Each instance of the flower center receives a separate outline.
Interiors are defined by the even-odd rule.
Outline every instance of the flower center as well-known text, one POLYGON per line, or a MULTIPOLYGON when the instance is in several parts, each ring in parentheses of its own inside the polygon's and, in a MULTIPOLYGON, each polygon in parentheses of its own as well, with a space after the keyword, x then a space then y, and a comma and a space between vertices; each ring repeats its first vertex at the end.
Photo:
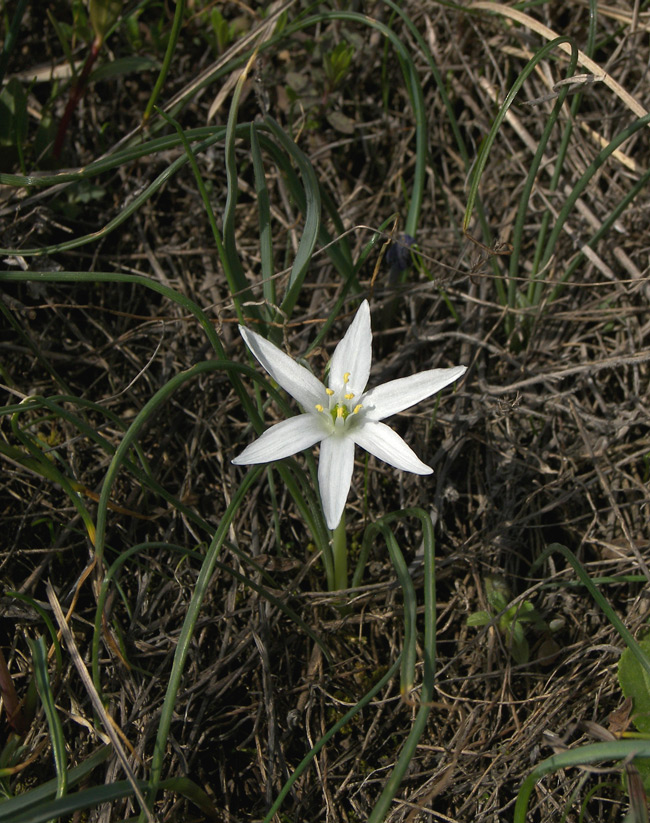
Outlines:
POLYGON ((354 393, 346 390, 350 377, 350 372, 344 374, 343 380, 344 384, 343 389, 336 393, 333 389, 328 388, 325 390, 329 400, 329 405, 326 410, 322 404, 315 405, 316 412, 330 416, 335 428, 345 426, 347 420, 351 417, 358 416, 363 406, 361 403, 351 404, 355 397, 354 393))
MULTIPOLYGON (((335 423, 338 419, 342 419, 345 421, 348 417, 350 415, 358 414, 362 407, 362 404, 357 404, 351 411, 346 404, 337 403, 333 409, 330 409, 330 414, 335 423)), ((352 399, 353 395, 352 396, 347 399, 352 399)))

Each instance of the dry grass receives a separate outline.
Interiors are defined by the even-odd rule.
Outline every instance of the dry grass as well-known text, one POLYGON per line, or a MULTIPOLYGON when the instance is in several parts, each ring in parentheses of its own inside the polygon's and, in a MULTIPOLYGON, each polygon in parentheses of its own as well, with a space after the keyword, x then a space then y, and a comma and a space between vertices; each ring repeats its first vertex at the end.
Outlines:
MULTIPOLYGON (((456 393, 444 392, 434 418, 425 405, 400 418, 396 427, 436 470, 427 483, 375 463, 351 491, 348 521, 360 537, 368 498, 371 518, 404 506, 422 506, 437 520, 438 690, 428 726, 389 821, 509 821, 519 785, 535 764, 562 746, 589 741, 585 720, 604 725, 622 700, 615 670, 623 643, 558 555, 533 572, 530 565, 552 541, 570 546, 591 576, 623 579, 602 589, 631 632, 638 633, 648 623, 649 342, 647 244, 649 221, 642 194, 591 252, 553 304, 509 310, 499 302, 494 279, 507 271, 508 255, 491 255, 461 233, 468 177, 435 86, 409 32, 397 21, 394 28, 415 57, 424 88, 430 152, 418 241, 422 262, 401 284, 391 283, 384 263, 371 287, 376 256, 360 271, 359 284, 372 301, 376 381, 463 362, 471 368, 456 393), (545 621, 563 621, 555 634, 527 628, 531 660, 516 665, 497 630, 467 628, 468 614, 486 608, 486 576, 504 577, 513 597, 532 602, 545 621), (507 313, 530 317, 530 339, 504 332, 507 313)), ((259 820, 306 752, 385 672, 401 648, 402 598, 382 543, 377 543, 349 615, 340 617, 302 522, 285 491, 261 479, 240 510, 201 613, 178 697, 164 768, 165 775, 188 775, 212 796, 222 821, 259 820), (241 553, 273 576, 273 592, 323 638, 332 657, 331 666, 295 622, 230 570, 270 586, 241 553), (279 534, 271 510, 280 512, 279 534)), ((127 424, 168 378, 210 355, 202 331, 182 309, 150 291, 113 284, 6 284, 1 298, 20 326, 0 342, 6 404, 26 395, 69 394, 94 401, 127 424)), ((343 219, 356 258, 375 227, 395 211, 403 215, 414 162, 413 119, 395 58, 371 29, 324 24, 323 38, 358 37, 352 74, 333 95, 333 105, 358 123, 354 136, 337 133, 322 117, 320 129, 306 128, 299 141, 343 219)), ((134 556, 106 608, 100 677, 110 713, 133 748, 133 767, 145 779, 178 634, 196 581, 198 564, 162 547, 134 556)), ((190 171, 176 175, 127 222, 100 243, 26 263, 33 268, 142 273, 172 287, 209 311, 229 357, 244 360, 233 307, 190 171)), ((155 480, 215 527, 242 479, 230 460, 252 436, 226 374, 210 373, 185 388, 157 412, 139 439, 155 480)), ((471 159, 490 127, 496 107, 541 38, 498 17, 455 10, 429 1, 405 4, 442 73, 471 159)), ((22 463, 8 461, 0 485, 3 530, 0 566, 5 587, 45 603, 45 582, 50 579, 65 609, 91 556, 89 540, 67 494, 22 463)), ((403 701, 394 682, 320 753, 284 802, 281 821, 363 821, 375 803, 418 708, 403 701)), ((3 244, 16 249, 52 243, 102 227, 174 158, 163 153, 103 179, 104 196, 66 211, 66 195, 2 192, 3 244)), ((527 81, 494 146, 480 189, 488 223, 500 243, 511 243, 516 205, 553 100, 540 102, 564 74, 564 60, 542 63, 527 81)), ((557 193, 547 188, 553 166, 542 164, 524 229, 518 276, 525 286, 543 208, 556 212, 602 146, 635 118, 621 99, 600 81, 587 83, 557 193)), ((200 526, 122 473, 112 496, 106 551, 109 563, 131 545, 159 542, 201 551, 207 538, 200 526)), ((649 140, 644 129, 602 168, 583 194, 556 246, 547 277, 553 283, 649 164, 649 140)), ((85 97, 66 163, 83 166, 137 124, 151 78, 143 73, 85 97), (95 123, 112 123, 100 139, 95 123)), ((623 820, 626 802, 617 773, 589 775, 573 769, 540 783, 529 820, 556 821, 599 783, 581 820, 623 820)), ((599 9, 596 63, 640 99, 649 57, 644 12, 633 27, 628 10, 599 9)), ((107 453, 64 421, 34 413, 32 434, 48 442, 72 469, 91 511, 108 467, 107 453)), ((307 31, 285 52, 267 54, 242 106, 240 121, 256 117, 261 83, 277 120, 287 123, 286 71, 310 75, 316 63, 307 31)), ((315 255, 295 317, 284 332, 287 351, 300 355, 332 308, 340 283, 326 254, 315 255)), ((73 764, 97 747, 92 706, 69 661, 53 685, 73 764)), ((20 696, 31 678, 26 636, 36 633, 33 608, 5 597, 3 646, 20 696)), ((277 270, 285 270, 300 237, 302 220, 281 176, 269 168, 277 270)), ((259 269, 257 207, 243 146, 236 242, 251 283, 259 269)), ((547 3, 530 11, 548 27, 586 42, 588 6, 547 3)), ((87 663, 96 599, 90 581, 82 586, 70 625, 87 663)), ((199 160, 218 213, 225 199, 224 162, 219 144, 199 160)), ((209 57, 187 38, 168 92, 187 84, 209 57)), ((159 820, 202 820, 196 809, 170 792, 158 807, 159 820)), ((408 521, 397 534, 417 581, 420 536, 408 521)), ((209 88, 184 115, 183 126, 203 124, 216 90, 209 88)), ((84 417, 116 447, 123 433, 114 421, 88 410, 84 417)), ((27 771, 23 789, 52 775, 47 747, 27 771)), ((32 753, 48 737, 44 722, 34 722, 24 742, 32 753)), ((35 38, 22 50, 26 68, 38 61, 35 38)), ((322 373, 330 347, 310 357, 315 373, 322 373)), ((129 813, 92 811, 92 820, 117 820, 129 813)), ((366 13, 389 19, 381 3, 364 4, 366 13)), ((549 162, 559 150, 560 127, 547 145, 549 162)), ((118 761, 110 760, 106 780, 122 779, 118 761)), ((52 60, 63 61, 51 31, 47 41, 52 60)), ((329 340, 335 342, 348 321, 342 316, 329 340)), ((2 437, 16 444, 5 417, 2 437)))

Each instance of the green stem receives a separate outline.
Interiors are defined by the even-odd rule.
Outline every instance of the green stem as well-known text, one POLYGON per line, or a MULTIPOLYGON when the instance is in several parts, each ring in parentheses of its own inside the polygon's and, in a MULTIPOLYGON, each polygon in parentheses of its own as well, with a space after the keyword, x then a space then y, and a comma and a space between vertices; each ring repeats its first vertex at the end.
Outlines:
POLYGON ((347 589, 348 585, 347 560, 347 549, 345 523, 345 510, 341 517, 339 524, 333 532, 332 543, 332 549, 334 564, 334 573, 333 590, 340 590, 347 589))
POLYGON ((143 117, 143 126, 147 125, 161 92, 169 71, 178 39, 183 22, 185 7, 185 0, 176 0, 176 4, 173 22, 162 67, 146 107, 143 117))

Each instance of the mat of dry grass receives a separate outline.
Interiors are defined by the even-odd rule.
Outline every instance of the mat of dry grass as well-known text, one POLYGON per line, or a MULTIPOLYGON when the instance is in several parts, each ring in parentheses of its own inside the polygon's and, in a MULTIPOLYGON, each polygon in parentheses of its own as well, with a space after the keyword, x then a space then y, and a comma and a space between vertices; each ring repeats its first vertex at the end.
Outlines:
MULTIPOLYGON (((550 135, 521 227, 515 221, 524 183, 568 63, 559 50, 534 68, 509 112, 491 149, 468 234, 462 233, 470 172, 415 34, 385 3, 341 3, 391 26, 412 57, 422 85, 428 142, 423 196, 413 259, 405 273, 391 273, 378 244, 357 274, 357 289, 372 301, 375 382, 463 362, 470 367, 458 390, 398 418, 396 428, 436 471, 429 481, 377 463, 357 466, 347 520, 357 541, 368 518, 415 505, 430 513, 436 528, 437 662, 435 697, 426 729, 387 821, 510 821, 519 786, 535 765, 553 752, 593 742, 623 701, 616 668, 624 643, 559 553, 533 564, 553 542, 569 547, 634 636, 648 624, 650 437, 647 196, 642 190, 601 238, 597 232, 650 166, 648 128, 640 129, 596 171, 567 218, 540 279, 546 284, 537 305, 526 301, 543 219, 551 231, 562 206, 603 147, 640 115, 604 76, 643 106, 649 51, 645 10, 598 6, 595 40, 589 44, 589 4, 542 3, 525 12, 554 33, 572 37, 598 69, 584 65, 550 135), (496 580, 512 603, 533 605, 540 621, 523 624, 528 658, 517 662, 499 625, 467 626, 470 614, 492 610, 486 588, 496 580), (500 300, 497 283, 514 283, 515 305, 500 300), (514 240, 520 250, 514 275, 509 268, 514 240), (560 145, 570 118, 574 127, 567 147, 560 145), (581 252, 581 261, 565 283, 562 276, 581 252), (565 152, 558 179, 553 178, 559 153, 565 152)), ((260 475, 231 524, 190 644, 165 751, 163 776, 188 776, 209 795, 220 821, 260 820, 306 753, 388 670, 403 646, 403 598, 383 543, 378 539, 346 613, 325 589, 322 565, 287 488, 260 475), (321 639, 330 659, 296 621, 296 615, 321 639)), ((19 699, 30 700, 31 658, 26 638, 47 632, 36 606, 47 615, 46 581, 56 590, 85 664, 89 669, 100 569, 79 583, 94 555, 75 495, 93 517, 111 457, 129 423, 168 379, 212 356, 204 332, 186 308, 149 289, 107 282, 4 282, 0 271, 2 395, 6 408, 34 395, 52 398, 75 419, 41 408, 2 418, 3 468, 0 482, 3 649, 19 699)), ((228 373, 208 370, 157 408, 138 437, 142 471, 180 503, 171 503, 124 470, 111 490, 105 548, 106 568, 138 545, 117 576, 104 608, 99 661, 102 694, 137 776, 145 781, 172 662, 207 543, 242 481, 230 460, 252 437, 228 373)), ((379 31, 348 20, 323 20, 261 55, 243 92, 238 121, 253 122, 264 105, 298 142, 342 222, 323 217, 332 238, 347 230, 352 259, 358 260, 376 227, 396 213, 395 240, 403 232, 416 160, 413 113, 396 55, 379 31), (323 97, 323 53, 342 42, 350 45, 351 70, 323 97)), ((23 251, 63 243, 106 226, 184 151, 177 145, 87 181, 38 189, 3 185, 0 206, 4 270, 140 273, 194 301, 208 313, 228 358, 245 362, 232 295, 212 239, 205 208, 189 166, 174 174, 123 223, 93 243, 30 258, 23 251)), ((547 36, 494 4, 451 5, 407 0, 402 6, 438 66, 471 166, 508 89, 547 36)), ((396 677, 322 749, 288 794, 276 821, 365 821, 381 793, 418 709, 418 689, 405 699, 396 677)), ((137 127, 157 72, 151 69, 91 83, 67 139, 63 166, 83 168, 137 127)), ((528 820, 623 821, 629 802, 617 769, 562 770, 538 782, 528 820)), ((282 330, 285 350, 300 357, 332 311, 343 282, 319 242, 293 316, 282 330)), ((66 650, 51 682, 71 765, 81 762, 105 739, 78 671, 66 650)), ((261 305, 259 207, 247 140, 236 146, 239 181, 234 237, 244 271, 261 305)), ((284 174, 270 162, 266 168, 278 289, 298 248, 305 221, 284 174)), ((36 702, 15 773, 2 773, 0 785, 17 794, 54 776, 47 725, 36 702)), ((201 2, 187 20, 165 91, 167 101, 213 63, 227 64, 202 38, 201 2)), ((67 65, 50 23, 25 33, 7 76, 26 77, 34 67, 67 65)), ((233 81, 213 107, 222 86, 206 85, 177 116, 185 128, 226 121, 233 81)), ((222 141, 197 157, 218 221, 228 194, 222 141)), ((414 578, 422 617, 422 537, 416 522, 406 519, 395 531, 414 578)), ((144 53, 159 62, 163 53, 155 38, 171 23, 147 3, 139 23, 144 53)), ((156 819, 173 822, 205 819, 180 792, 160 794, 156 819)), ((308 361, 319 377, 355 306, 349 305, 308 361)), ((93 809, 88 820, 135 819, 125 800, 93 809)), ((224 3, 220 13, 250 30, 258 15, 242 4, 224 3)), ((48 104, 52 80, 29 87, 30 118, 48 104)), ((112 754, 98 783, 124 779, 120 763, 112 754)), ((126 56, 128 42, 117 34, 111 57, 126 56)), ((265 411, 267 425, 282 414, 273 403, 265 411)), ((288 21, 303 8, 290 2, 288 21)), ((2 718, 4 746, 11 728, 2 718)))

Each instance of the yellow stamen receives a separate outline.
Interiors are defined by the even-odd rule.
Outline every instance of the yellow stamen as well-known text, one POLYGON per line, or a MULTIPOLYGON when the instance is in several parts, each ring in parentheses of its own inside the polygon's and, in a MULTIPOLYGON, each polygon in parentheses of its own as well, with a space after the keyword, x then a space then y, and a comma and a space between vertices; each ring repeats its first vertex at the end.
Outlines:
POLYGON ((328 396, 332 396, 334 394, 334 390, 330 389, 331 388, 326 388, 325 390, 328 396))
POLYGON ((337 417, 339 418, 343 418, 344 416, 344 407, 342 406, 338 406, 337 409, 337 417))
POLYGON ((349 380, 351 372, 348 372, 344 374, 343 378, 344 384, 347 384, 349 380))
POLYGON ((353 414, 357 414, 362 408, 362 404, 359 404, 354 408, 353 413, 353 414))
POLYGON ((354 398, 354 393, 347 393, 344 395, 345 399, 350 400, 354 398))
POLYGON ((320 404, 316 404, 316 406, 315 407, 318 412, 322 412, 324 411, 324 407, 320 404))

